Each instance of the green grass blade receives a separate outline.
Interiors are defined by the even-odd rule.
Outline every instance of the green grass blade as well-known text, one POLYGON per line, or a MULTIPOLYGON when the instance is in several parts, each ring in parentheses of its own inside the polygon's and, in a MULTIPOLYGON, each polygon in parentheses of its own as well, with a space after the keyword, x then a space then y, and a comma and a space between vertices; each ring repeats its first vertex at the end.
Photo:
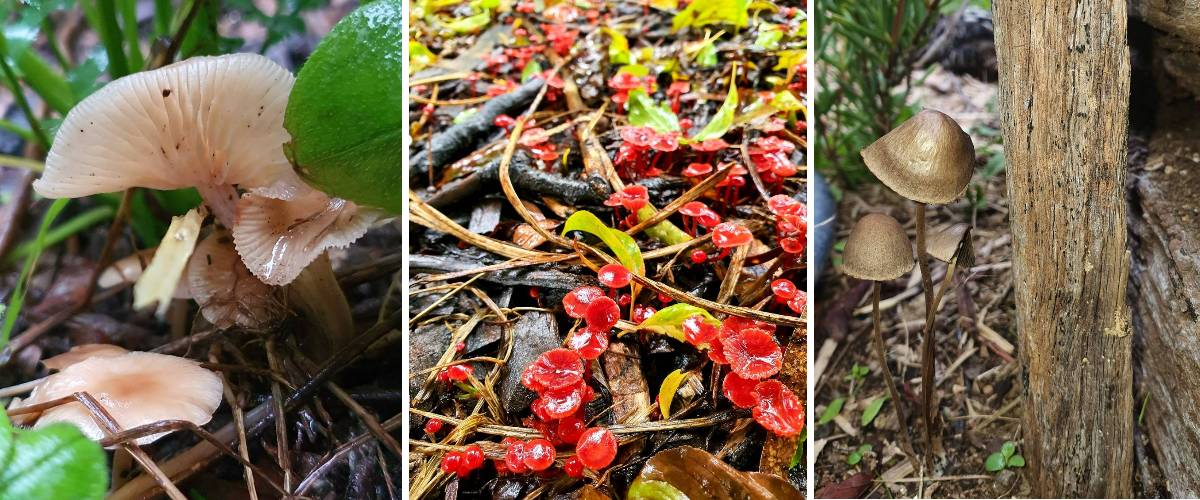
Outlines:
POLYGON ((100 24, 92 26, 99 34, 103 45, 109 57, 109 73, 115 79, 129 74, 130 67, 123 48, 123 35, 117 19, 115 0, 97 0, 96 7, 96 20, 100 24))
POLYGON ((40 253, 46 247, 51 247, 60 243, 69 237, 98 223, 112 218, 116 211, 112 206, 99 206, 91 209, 61 224, 50 229, 43 228, 39 233, 37 238, 23 243, 14 248, 10 255, 6 258, 6 262, 13 262, 40 253))
POLYGON ((27 284, 34 272, 37 261, 45 247, 47 236, 54 221, 72 199, 59 199, 54 201, 43 217, 37 236, 33 243, 33 247, 25 259, 21 274, 9 300, 5 314, 3 328, 0 332, 0 348, 6 346, 21 311, 25 297, 27 284))
POLYGON ((128 47, 129 67, 139 69, 144 67, 144 61, 139 42, 139 37, 137 23, 137 0, 121 0, 123 31, 125 43, 128 47))

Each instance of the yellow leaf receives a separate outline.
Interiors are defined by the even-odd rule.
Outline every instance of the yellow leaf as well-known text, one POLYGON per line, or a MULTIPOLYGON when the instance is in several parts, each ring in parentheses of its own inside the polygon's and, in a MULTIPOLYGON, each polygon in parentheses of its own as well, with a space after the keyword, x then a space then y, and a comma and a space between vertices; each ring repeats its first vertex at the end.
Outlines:
POLYGON ((670 417, 670 409, 675 395, 679 388, 687 377, 687 373, 677 369, 667 376, 661 385, 657 398, 664 421, 670 417))
POLYGON ((141 308, 157 302, 158 306, 156 314, 162 317, 169 305, 188 261, 195 247, 205 214, 198 208, 193 208, 183 216, 174 217, 152 260, 134 286, 134 308, 141 308))

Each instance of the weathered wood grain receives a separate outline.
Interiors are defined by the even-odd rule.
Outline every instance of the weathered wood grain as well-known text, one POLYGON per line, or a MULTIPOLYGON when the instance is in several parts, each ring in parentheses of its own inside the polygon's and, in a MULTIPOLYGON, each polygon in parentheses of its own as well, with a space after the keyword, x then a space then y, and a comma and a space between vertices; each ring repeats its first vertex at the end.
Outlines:
POLYGON ((1025 396, 1023 423, 1024 450, 1034 497, 1127 497, 1131 494, 1132 422, 1131 332, 1125 295, 1127 280, 1126 231, 1124 190, 1130 70, 1127 36, 1127 7, 1124 0, 1004 0, 993 4, 1000 79, 1000 96, 1014 252, 1015 293, 1025 396))
POLYGON ((1200 498, 1200 407, 1197 403, 1200 394, 1200 342, 1200 237, 1200 156, 1200 124, 1194 118, 1200 115, 1200 103, 1187 99, 1165 103, 1160 107, 1159 122, 1151 139, 1145 168, 1134 174, 1130 218, 1131 241, 1134 257, 1131 269, 1130 296, 1133 308, 1133 322, 1137 336, 1138 378, 1141 391, 1148 399, 1144 422, 1152 440, 1154 452, 1171 496, 1178 498, 1200 498))
POLYGON ((1162 69, 1181 87, 1187 90, 1194 96, 1200 96, 1200 0, 1131 0, 1129 10, 1130 14, 1143 20, 1160 32, 1155 39, 1156 58, 1160 60, 1162 69))

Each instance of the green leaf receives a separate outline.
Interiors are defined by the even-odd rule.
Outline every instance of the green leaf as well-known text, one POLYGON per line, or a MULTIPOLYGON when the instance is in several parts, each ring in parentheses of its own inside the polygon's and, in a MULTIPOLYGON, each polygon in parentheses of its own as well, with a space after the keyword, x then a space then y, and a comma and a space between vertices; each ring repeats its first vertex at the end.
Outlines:
POLYGON ((412 73, 416 73, 435 63, 437 59, 436 55, 431 52, 426 46, 415 40, 410 40, 408 44, 409 48, 410 70, 412 73))
POLYGON ((690 497, 667 482, 663 481, 651 480, 639 478, 631 486, 625 499, 651 500, 690 500, 690 497))
POLYGON ((850 453, 847 457, 847 465, 857 465, 863 458, 862 454, 857 451, 850 453))
POLYGON ((616 30, 605 27, 600 30, 610 37, 610 43, 607 50, 608 57, 610 63, 615 64, 627 65, 632 63, 633 59, 629 49, 629 44, 628 40, 623 34, 616 30))
POLYGON ((108 488, 109 475, 105 453, 98 444, 88 439, 74 426, 67 424, 54 424, 38 430, 14 430, 5 415, 0 426, 0 498, 41 499, 60 498, 83 499, 102 499, 108 488))
POLYGON ((478 113, 478 108, 469 108, 460 112, 454 117, 453 122, 455 124, 460 124, 464 122, 471 117, 478 113))
POLYGON ((649 68, 638 64, 627 64, 619 68, 617 72, 618 74, 625 73, 638 77, 644 77, 649 75, 649 68))
POLYGON ((641 276, 645 276, 645 264, 639 247, 634 239, 624 232, 612 229, 607 226, 597 217, 589 211, 582 210, 573 214, 566 220, 561 234, 565 235, 572 231, 581 231, 595 236, 605 243, 623 265, 631 272, 641 276))
POLYGON ((664 420, 669 419, 670 415, 670 409, 675 395, 681 385, 686 379, 687 373, 677 369, 664 378, 659 391, 657 398, 661 413, 664 420))
POLYGON ((293 140, 284 149, 300 174, 313 185, 331 195, 396 213, 401 211, 404 192, 401 158, 405 102, 401 83, 405 68, 402 50, 407 41, 402 25, 402 0, 378 0, 359 8, 341 20, 320 44, 300 71, 288 103, 285 125, 293 140))
POLYGON ((732 125, 734 117, 738 107, 738 95, 735 82, 736 76, 736 66, 733 75, 730 79, 730 85, 726 99, 721 107, 711 121, 699 132, 690 139, 697 142, 723 137, 732 125))
POLYGON ((722 324, 705 309, 685 303, 676 303, 657 311, 650 317, 638 325, 639 330, 646 330, 667 335, 680 341, 687 342, 682 326, 684 320, 695 315, 700 315, 705 318, 705 322, 717 327, 722 324))
POLYGON ((861 423, 864 427, 871 424, 871 423, 878 415, 884 403, 888 400, 889 396, 883 396, 876 399, 871 402, 864 411, 861 418, 861 423))
POLYGON ((1006 441, 1001 448, 1001 452, 1006 458, 1014 455, 1016 451, 1016 446, 1014 442, 1010 441, 1006 441))
MULTIPOLYGON (((692 237, 669 221, 665 220, 645 229, 646 234, 659 241, 669 246, 684 243, 692 240, 692 237)), ((638 210, 637 214, 639 222, 647 220, 653 217, 657 210, 649 204, 647 204, 638 210)))
POLYGON ((18 317, 21 311, 26 292, 26 286, 33 274, 38 260, 45 247, 46 238, 54 221, 71 200, 67 198, 55 200, 44 215, 32 248, 24 263, 16 285, 13 289, 5 314, 3 328, 0 332, 0 348, 7 344, 18 317))
POLYGON ((1006 463, 1007 467, 1021 468, 1025 466, 1025 461, 1022 455, 1014 454, 1008 458, 1006 463))
POLYGON ((477 14, 463 18, 459 18, 449 22, 439 22, 443 27, 452 31, 458 34, 473 34, 480 31, 491 23, 492 19, 491 11, 485 10, 477 14))
POLYGON ((661 133, 672 132, 678 132, 680 128, 677 116, 671 110, 667 104, 658 105, 653 102, 647 94, 644 89, 638 88, 629 92, 628 111, 629 123, 634 126, 648 126, 661 133))
POLYGON ((1006 463, 1005 458, 999 451, 988 456, 985 462, 985 469, 990 472, 997 472, 1004 469, 1006 463))
POLYGON ((758 28, 759 30, 758 35, 753 45, 758 48, 765 50, 773 50, 777 49, 784 33, 781 26, 768 23, 761 23, 758 28))
POLYGON ((707 40, 696 53, 696 60, 700 67, 705 68, 712 68, 718 64, 717 51, 713 40, 707 40))
POLYGON ((713 24, 728 24, 740 27, 748 26, 750 0, 695 0, 673 18, 672 31, 676 31, 685 27, 700 27, 713 24))
POLYGON ((819 419, 816 425, 823 425, 828 423, 835 419, 842 409, 846 398, 835 398, 826 408, 819 419))
POLYGON ((793 455, 793 456, 789 462, 788 468, 793 469, 802 464, 806 449, 807 439, 807 427, 801 431, 801 433, 797 441, 796 450, 793 455))
POLYGON ((531 60, 526 65, 521 74, 521 80, 523 83, 534 77, 538 76, 543 70, 541 65, 537 61, 531 60))

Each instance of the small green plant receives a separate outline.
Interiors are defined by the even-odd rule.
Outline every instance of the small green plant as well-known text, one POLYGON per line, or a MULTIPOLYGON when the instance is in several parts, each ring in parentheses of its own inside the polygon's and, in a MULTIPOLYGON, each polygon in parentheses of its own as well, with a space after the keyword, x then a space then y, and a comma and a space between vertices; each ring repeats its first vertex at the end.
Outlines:
POLYGON ((862 414, 861 421, 862 426, 865 427, 871 424, 881 411, 882 407, 889 398, 887 395, 875 399, 869 404, 862 414))
POLYGON ((835 398, 826 408, 819 419, 816 425, 824 425, 835 419, 840 413, 843 407, 846 398, 835 398))
POLYGON ((846 461, 848 465, 854 466, 860 463, 866 454, 870 453, 873 449, 872 444, 862 444, 854 451, 848 455, 846 461))
POLYGON ((847 380, 857 385, 861 383, 869 373, 869 367, 865 365, 861 365, 857 363, 854 363, 851 368, 849 374, 844 378, 847 380))
POLYGON ((990 472, 998 472, 1007 468, 1020 468, 1025 466, 1025 461, 1022 455, 1017 453, 1016 444, 1012 441, 1006 441, 998 452, 989 455, 985 462, 985 469, 990 472))

